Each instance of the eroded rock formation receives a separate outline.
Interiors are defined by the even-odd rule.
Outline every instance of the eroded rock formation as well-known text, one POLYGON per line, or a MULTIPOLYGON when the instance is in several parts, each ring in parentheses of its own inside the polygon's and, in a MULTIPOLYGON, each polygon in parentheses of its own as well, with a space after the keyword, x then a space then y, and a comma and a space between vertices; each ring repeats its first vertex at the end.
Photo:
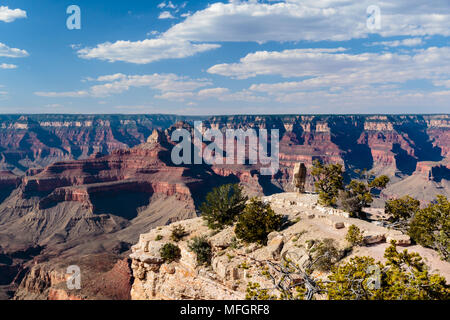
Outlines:
MULTIPOLYGON (((182 127, 191 130, 191 119, 172 116, 95 116, 36 115, 32 116, 0 116, 0 240, 3 256, 25 251, 37 245, 43 248, 36 261, 32 256, 1 266, 8 276, 6 281, 21 278, 36 262, 38 266, 59 257, 77 257, 95 255, 106 252, 114 253, 114 262, 124 259, 132 243, 136 243, 139 234, 148 232, 152 228, 197 216, 198 204, 211 188, 223 183, 240 183, 250 195, 267 195, 291 189, 295 164, 302 162, 309 168, 316 158, 328 163, 342 163, 351 176, 354 169, 370 169, 376 174, 388 174, 392 181, 380 196, 385 198, 409 194, 425 202, 434 198, 436 194, 450 194, 449 170, 450 115, 410 116, 234 116, 212 117, 204 121, 205 128, 231 129, 262 128, 280 130, 280 171, 272 176, 260 176, 258 166, 246 165, 174 165, 170 159, 170 151, 174 144, 169 135, 177 128, 182 127), (189 120, 174 125, 179 120, 189 120)), ((66 297, 64 291, 51 291, 52 298, 66 297)), ((306 178, 305 191, 312 191, 311 180, 306 178)), ((220 269, 219 274, 236 275, 235 271, 220 269)), ((30 284, 22 289, 20 297, 25 297, 30 284)), ((47 283, 44 295, 49 296, 48 288, 56 286, 47 283)), ((231 288, 225 283, 224 298, 231 288)), ((42 271, 34 273, 38 279, 42 271)))
MULTIPOLYGON (((391 230, 363 220, 349 218, 345 212, 334 210, 316 205, 317 196, 294 193, 284 193, 262 198, 278 213, 285 215, 292 223, 289 227, 279 232, 274 232, 268 235, 268 242, 266 246, 252 244, 236 243, 233 227, 229 227, 218 233, 211 233, 201 218, 192 219, 155 229, 141 235, 137 244, 132 247, 131 264, 134 277, 130 298, 138 300, 177 299, 244 299, 249 282, 261 284, 261 288, 274 288, 273 284, 263 273, 266 262, 280 263, 282 256, 287 255, 291 258, 295 258, 298 264, 306 263, 305 245, 308 240, 333 239, 339 249, 343 250, 347 245, 345 237, 350 225, 356 225, 363 233, 366 246, 359 247, 343 259, 347 260, 357 255, 373 256, 376 260, 383 260, 383 252, 391 240, 397 241, 398 245, 408 247, 409 252, 416 252, 426 259, 432 270, 437 271, 450 281, 450 263, 441 261, 437 252, 416 245, 412 246, 409 237, 398 231, 391 230), (159 251, 165 243, 173 242, 170 238, 174 226, 182 226, 188 235, 176 244, 181 249, 181 259, 171 263, 164 263, 159 251), (188 249, 188 245, 192 238, 198 236, 206 236, 212 248, 211 267, 197 264, 195 253, 188 249)), ((314 271, 313 276, 326 280, 327 272, 314 271)))

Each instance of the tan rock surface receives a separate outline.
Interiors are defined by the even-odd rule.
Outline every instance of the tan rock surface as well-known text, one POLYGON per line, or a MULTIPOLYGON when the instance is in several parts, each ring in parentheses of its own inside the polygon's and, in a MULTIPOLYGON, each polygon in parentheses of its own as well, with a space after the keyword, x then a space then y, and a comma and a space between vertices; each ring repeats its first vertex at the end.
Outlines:
MULTIPOLYGON (((349 245, 344 238, 350 225, 356 225, 363 233, 368 245, 356 248, 344 261, 359 254, 373 257, 377 260, 383 261, 384 250, 390 245, 385 240, 396 240, 402 245, 408 245, 409 238, 398 231, 390 230, 366 221, 347 217, 339 210, 332 210, 316 205, 317 196, 309 194, 299 195, 295 193, 283 193, 263 198, 265 202, 269 202, 275 211, 286 216, 292 221, 291 225, 282 231, 269 234, 267 246, 240 244, 232 248, 230 244, 234 236, 233 228, 229 227, 218 233, 212 234, 201 218, 182 221, 174 225, 182 224, 189 234, 184 240, 177 243, 181 250, 181 260, 168 265, 158 261, 160 246, 169 241, 172 226, 160 227, 140 236, 140 241, 132 249, 132 267, 135 278, 131 293, 132 299, 244 299, 248 282, 259 282, 263 287, 270 288, 271 284, 261 273, 261 266, 258 261, 269 260, 278 261, 282 255, 289 254, 301 265, 307 262, 304 245, 307 240, 332 238, 341 249, 349 245), (188 243, 194 236, 207 235, 213 249, 213 256, 210 267, 197 266, 194 252, 188 251, 188 243), (164 237, 159 241, 154 241, 157 235, 164 237), (315 215, 315 219, 307 219, 311 215, 315 215)), ((450 281, 450 263, 441 261, 437 252, 418 246, 409 246, 408 250, 420 253, 433 272, 438 272, 450 281)), ((319 276, 326 277, 326 273, 319 276)))

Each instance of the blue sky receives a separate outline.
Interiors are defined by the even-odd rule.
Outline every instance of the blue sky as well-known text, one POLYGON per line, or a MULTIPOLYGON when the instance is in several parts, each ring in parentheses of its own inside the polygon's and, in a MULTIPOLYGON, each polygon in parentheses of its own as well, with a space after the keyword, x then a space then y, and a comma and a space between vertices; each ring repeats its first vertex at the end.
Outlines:
POLYGON ((3 0, 0 4, 0 113, 166 113, 189 114, 376 113, 450 113, 450 2, 446 0, 423 1, 419 0, 374 1, 364 0, 208 1, 144 1, 140 0, 118 1, 88 0, 62 1, 3 0), (66 8, 75 4, 81 8, 81 30, 68 30, 66 8), (376 5, 380 11, 380 25, 375 18, 371 5, 376 5))

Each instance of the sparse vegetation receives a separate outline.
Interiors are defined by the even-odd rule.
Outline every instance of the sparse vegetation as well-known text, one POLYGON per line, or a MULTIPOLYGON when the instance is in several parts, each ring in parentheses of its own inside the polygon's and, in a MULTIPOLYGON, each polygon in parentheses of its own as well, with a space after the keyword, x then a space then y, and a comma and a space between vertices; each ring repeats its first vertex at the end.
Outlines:
POLYGON ((155 241, 159 241, 163 239, 163 236, 162 235, 158 235, 155 237, 155 241))
POLYGON ((230 244, 229 248, 230 247, 232 249, 238 249, 240 245, 239 244, 239 240, 234 236, 231 241, 230 244))
POLYGON ((244 196, 242 188, 237 184, 228 184, 213 189, 211 192, 207 194, 205 202, 200 207, 203 219, 205 220, 209 228, 214 230, 221 229, 227 226, 233 225, 238 215, 242 213, 245 207, 248 197, 244 196))
POLYGON ((342 255, 339 250, 336 246, 335 241, 331 239, 325 239, 323 240, 311 240, 307 241, 307 248, 311 257, 311 260, 316 261, 313 269, 321 271, 330 271, 334 264, 341 259, 342 255))
POLYGON ((348 186, 346 186, 345 190, 341 191, 339 199, 342 208, 346 211, 350 213, 355 217, 359 216, 363 208, 369 207, 373 201, 373 197, 367 184, 363 182, 356 180, 352 180, 348 186))
POLYGON ((390 181, 389 177, 386 176, 386 175, 382 175, 380 176, 375 178, 371 181, 370 181, 368 185, 370 187, 368 188, 381 190, 385 188, 390 181))
POLYGON ((283 224, 283 217, 275 213, 271 208, 269 204, 264 204, 260 199, 253 198, 245 208, 243 213, 239 216, 235 231, 236 237, 248 243, 255 243, 266 244, 268 234, 274 231, 278 231, 283 224))
POLYGON ((380 191, 381 190, 386 187, 387 183, 389 182, 389 178, 383 175, 375 178, 371 173, 367 174, 363 172, 360 177, 364 180, 352 180, 339 194, 339 202, 341 207, 346 211, 350 213, 353 217, 357 217, 361 216, 363 209, 370 206, 373 201, 373 196, 372 192, 376 190, 380 191))
POLYGON ((353 246, 359 246, 363 244, 364 243, 364 239, 363 235, 361 231, 357 226, 353 225, 352 224, 349 228, 345 239, 353 246))
POLYGON ((314 160, 311 173, 315 181, 315 189, 319 196, 318 203, 325 206, 335 207, 339 206, 346 211, 352 214, 352 216, 357 217, 361 215, 363 208, 369 207, 373 200, 373 192, 384 189, 390 180, 387 176, 383 175, 375 178, 371 173, 367 173, 366 170, 354 170, 359 175, 359 179, 353 180, 347 185, 344 184, 344 174, 342 165, 338 164, 332 164, 324 165, 318 160, 314 160))
POLYGON ((314 178, 315 182, 315 189, 319 194, 319 203, 325 206, 335 206, 337 203, 337 198, 339 194, 339 191, 343 189, 344 180, 343 175, 343 169, 341 164, 331 164, 325 165, 321 163, 318 159, 313 162, 313 166, 311 174, 314 178))
POLYGON ((266 266, 261 268, 261 274, 266 276, 272 283, 274 287, 264 288, 258 283, 252 282, 248 284, 246 298, 254 300, 310 300, 315 298, 319 295, 324 296, 331 300, 448 300, 450 296, 450 288, 446 283, 445 278, 437 274, 430 274, 420 255, 416 253, 408 253, 407 249, 402 252, 397 251, 395 244, 391 244, 385 252, 386 263, 376 262, 373 258, 365 256, 361 257, 357 256, 346 263, 331 268, 331 273, 326 281, 321 280, 313 276, 311 272, 314 262, 312 262, 304 268, 300 268, 296 263, 288 259, 279 264, 267 262, 266 266))
POLYGON ((409 196, 407 196, 397 199, 387 200, 385 204, 385 213, 391 214, 391 221, 394 222, 405 221, 409 219, 415 215, 419 211, 420 207, 420 201, 417 200, 409 196))
POLYGON ((318 160, 314 160, 311 173, 315 181, 315 188, 319 195, 319 204, 326 206, 336 206, 339 204, 345 210, 355 216, 359 216, 363 208, 368 207, 373 202, 372 191, 384 189, 389 182, 389 178, 384 175, 375 178, 372 174, 365 171, 356 170, 355 172, 359 174, 359 180, 352 180, 346 187, 344 184, 344 174, 342 165, 338 164, 332 164, 324 165, 318 160))
POLYGON ((183 226, 179 225, 172 229, 171 238, 172 241, 178 242, 188 235, 188 234, 183 226))
POLYGON ((181 257, 181 252, 180 248, 176 245, 171 243, 166 243, 160 250, 160 254, 165 263, 171 263, 171 262, 179 260, 181 257))
POLYGON ((330 300, 446 300, 450 298, 450 289, 444 277, 434 274, 430 275, 420 256, 416 253, 408 253, 407 249, 400 253, 397 251, 396 247, 393 243, 385 252, 386 264, 375 262, 373 258, 369 257, 357 257, 353 258, 346 264, 334 268, 325 289, 330 300))
POLYGON ((450 204, 448 200, 445 196, 439 195, 435 201, 430 204, 425 208, 420 210, 415 214, 410 223, 408 233, 413 240, 422 245, 436 250, 440 253, 443 260, 450 262, 450 204))
POLYGON ((188 246, 190 250, 196 254, 196 258, 198 266, 199 265, 210 265, 211 261, 212 254, 212 250, 211 246, 209 242, 205 236, 201 237, 196 237, 192 239, 188 246))

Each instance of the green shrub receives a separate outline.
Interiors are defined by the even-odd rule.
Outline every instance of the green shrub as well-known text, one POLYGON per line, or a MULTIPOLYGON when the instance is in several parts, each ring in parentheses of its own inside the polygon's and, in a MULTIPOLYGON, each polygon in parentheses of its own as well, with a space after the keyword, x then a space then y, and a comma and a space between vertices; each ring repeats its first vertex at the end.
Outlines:
POLYGON ((391 220, 394 221, 407 220, 413 216, 419 211, 420 207, 420 201, 417 200, 409 196, 406 196, 401 198, 386 201, 385 206, 385 213, 391 214, 392 216, 391 220))
POLYGON ((381 176, 375 178, 367 185, 371 188, 378 189, 380 189, 378 190, 386 188, 387 185, 390 181, 389 177, 385 175, 381 175, 381 176))
POLYGON ((357 226, 353 225, 352 224, 349 228, 345 239, 353 246, 359 246, 363 244, 364 243, 364 239, 363 235, 361 231, 357 226))
POLYGON ((319 194, 319 204, 326 206, 335 206, 337 203, 337 199, 340 190, 342 190, 344 186, 343 183, 344 182, 342 165, 336 164, 323 165, 318 159, 313 162, 313 166, 311 174, 314 178, 315 182, 315 189, 319 194))
POLYGON ((179 260, 181 257, 181 251, 179 247, 178 246, 171 243, 166 243, 160 250, 160 254, 165 263, 170 263, 179 260))
POLYGON ((416 253, 408 253, 407 249, 402 252, 397 251, 395 245, 392 245, 386 249, 384 257, 388 261, 384 264, 377 262, 371 257, 355 257, 346 263, 337 267, 334 267, 325 288, 330 300, 448 300, 450 297, 450 289, 446 282, 445 278, 437 274, 430 274, 420 255, 416 253))
POLYGON ((250 201, 245 208, 243 213, 238 217, 238 221, 235 229, 235 233, 238 239, 240 239, 248 243, 255 243, 266 244, 268 234, 274 231, 278 231, 283 224, 283 217, 275 213, 271 208, 269 204, 265 204, 261 201, 255 198, 250 201))
POLYGON ((207 222, 208 227, 211 229, 222 229, 227 226, 231 225, 235 222, 238 215, 241 214, 244 209, 248 198, 243 195, 242 187, 237 184, 228 184, 213 189, 210 193, 207 194, 205 202, 201 205, 200 210, 201 210, 203 219, 207 222))
POLYGON ((342 255, 336 246, 334 239, 325 239, 320 241, 318 240, 309 240, 307 243, 309 253, 313 261, 316 261, 312 267, 314 269, 327 272, 331 270, 335 263, 339 261, 342 255))
POLYGON ((362 213, 363 208, 368 207, 373 202, 373 198, 370 192, 370 189, 367 184, 361 181, 356 180, 352 180, 349 185, 345 186, 345 191, 340 191, 340 203, 344 210, 352 214, 352 216, 357 217, 362 213))
POLYGON ((177 242, 181 240, 186 236, 188 235, 188 234, 183 226, 179 225, 172 229, 171 240, 177 242))
POLYGON ((436 200, 425 208, 418 211, 411 221, 409 228, 408 233, 413 240, 422 245, 437 250, 441 255, 443 260, 450 262, 450 203, 445 196, 439 195, 436 200))
POLYGON ((196 258, 198 266, 199 265, 208 265, 211 263, 212 251, 211 245, 205 236, 201 237, 196 237, 192 239, 188 246, 190 250, 196 254, 196 258))
POLYGON ((161 235, 157 235, 155 239, 155 241, 159 241, 163 239, 163 236, 161 235))
POLYGON ((266 275, 267 279, 276 279, 276 287, 263 288, 260 283, 248 282, 246 299, 259 300, 304 300, 307 296, 307 292, 312 289, 310 299, 325 298, 333 300, 450 300, 450 286, 446 284, 446 279, 438 274, 431 274, 420 255, 416 253, 410 253, 406 250, 399 253, 393 243, 385 251, 385 263, 377 262, 374 258, 365 256, 357 256, 344 263, 333 266, 327 280, 307 270, 305 274, 308 281, 298 279, 299 269, 291 262, 287 262, 287 267, 279 264, 276 268, 260 267, 260 275, 266 275))

